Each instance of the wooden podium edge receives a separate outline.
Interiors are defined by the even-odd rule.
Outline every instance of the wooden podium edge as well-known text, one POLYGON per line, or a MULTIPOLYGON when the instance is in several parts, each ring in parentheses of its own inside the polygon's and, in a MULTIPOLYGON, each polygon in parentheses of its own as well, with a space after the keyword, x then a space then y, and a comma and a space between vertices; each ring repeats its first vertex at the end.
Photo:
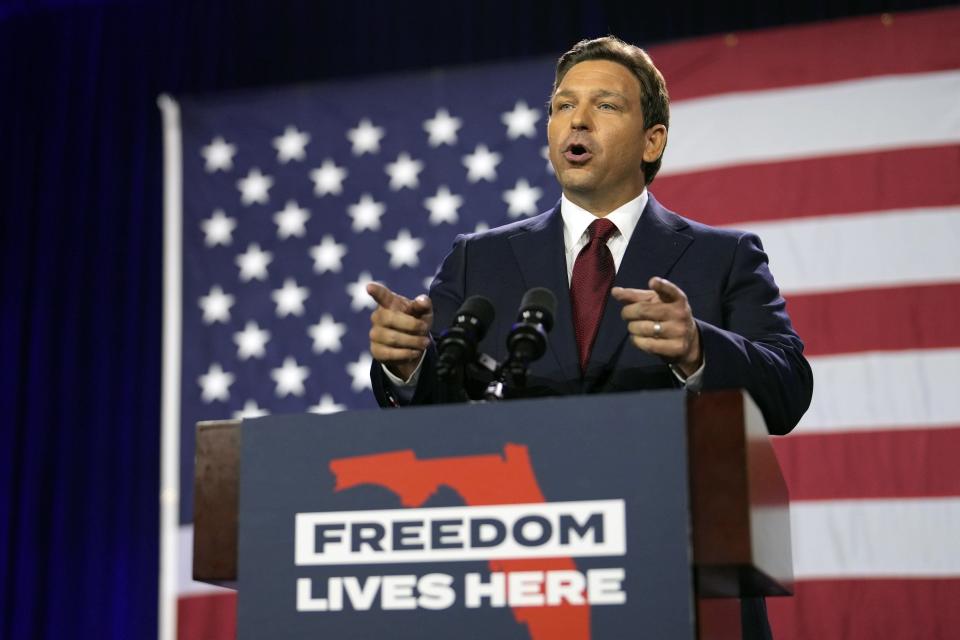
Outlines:
POLYGON ((238 528, 241 420, 202 421, 197 424, 194 482, 194 518, 193 575, 194 580, 236 589, 238 548, 238 528))
POLYGON ((793 580, 788 490, 775 455, 761 412, 745 391, 729 391, 694 395, 688 398, 688 440, 694 567, 698 596, 710 598, 792 595, 793 580))

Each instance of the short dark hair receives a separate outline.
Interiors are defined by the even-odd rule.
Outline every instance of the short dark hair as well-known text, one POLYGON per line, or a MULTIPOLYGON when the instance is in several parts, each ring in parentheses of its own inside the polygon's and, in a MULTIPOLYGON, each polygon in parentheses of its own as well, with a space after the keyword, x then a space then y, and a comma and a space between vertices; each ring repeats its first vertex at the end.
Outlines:
MULTIPOLYGON (((641 89, 641 103, 645 130, 660 123, 669 130, 669 97, 664 78, 646 51, 611 35, 599 38, 581 40, 558 59, 550 104, 563 78, 572 67, 579 63, 591 60, 606 60, 620 64, 632 72, 639 81, 641 89)), ((645 183, 650 184, 659 170, 663 154, 654 162, 643 164, 645 183)))

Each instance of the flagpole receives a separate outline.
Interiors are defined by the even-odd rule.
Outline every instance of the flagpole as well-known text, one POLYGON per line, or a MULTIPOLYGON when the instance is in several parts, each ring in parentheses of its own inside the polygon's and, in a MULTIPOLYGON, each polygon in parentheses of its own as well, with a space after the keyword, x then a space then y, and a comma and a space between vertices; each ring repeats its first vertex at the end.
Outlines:
POLYGON ((161 426, 160 539, 158 617, 158 640, 175 640, 177 625, 177 592, 179 492, 180 405, 182 292, 182 142, 179 105, 171 96, 162 93, 157 101, 162 114, 163 125, 164 181, 164 249, 161 426))

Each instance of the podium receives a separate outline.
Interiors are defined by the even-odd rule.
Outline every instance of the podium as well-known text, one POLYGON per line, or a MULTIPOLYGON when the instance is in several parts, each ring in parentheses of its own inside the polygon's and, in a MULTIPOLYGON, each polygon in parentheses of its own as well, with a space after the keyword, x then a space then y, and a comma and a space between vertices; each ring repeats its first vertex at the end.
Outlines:
POLYGON ((735 391, 689 395, 679 390, 526 400, 480 405, 452 405, 200 423, 197 428, 193 578, 238 589, 238 638, 410 638, 740 638, 740 597, 790 595, 792 588, 788 494, 760 412, 746 393, 735 391))

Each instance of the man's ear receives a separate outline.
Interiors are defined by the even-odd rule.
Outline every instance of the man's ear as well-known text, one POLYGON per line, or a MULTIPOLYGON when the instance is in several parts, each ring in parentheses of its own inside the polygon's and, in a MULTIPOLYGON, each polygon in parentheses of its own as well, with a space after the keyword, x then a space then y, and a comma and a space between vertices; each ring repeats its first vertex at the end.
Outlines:
POLYGON ((667 140, 667 128, 662 124, 657 124, 647 129, 644 133, 645 142, 643 158, 644 162, 651 163, 656 161, 662 156, 667 140))

